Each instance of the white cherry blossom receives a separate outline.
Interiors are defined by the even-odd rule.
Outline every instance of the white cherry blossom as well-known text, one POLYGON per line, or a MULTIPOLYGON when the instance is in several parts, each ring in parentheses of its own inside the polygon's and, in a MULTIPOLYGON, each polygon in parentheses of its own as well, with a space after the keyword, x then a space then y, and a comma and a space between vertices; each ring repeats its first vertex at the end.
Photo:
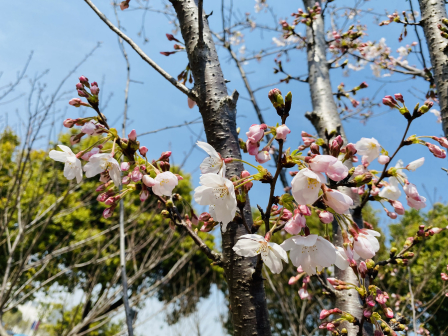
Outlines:
POLYGON ((65 163, 64 170, 64 176, 69 180, 76 178, 78 184, 82 179, 82 167, 81 162, 72 151, 70 148, 64 145, 57 145, 62 151, 51 150, 49 153, 49 157, 54 160, 65 163))
POLYGON ((399 188, 399 184, 398 180, 394 177, 392 177, 388 179, 388 185, 387 185, 381 189, 378 195, 381 197, 386 198, 390 200, 394 200, 394 201, 398 200, 401 195, 401 191, 399 188))
POLYGON ((380 246, 378 241, 376 237, 382 236, 379 232, 373 230, 365 229, 361 229, 358 235, 357 239, 354 239, 353 246, 354 252, 356 252, 361 258, 365 259, 369 259, 374 257, 375 253, 379 250, 380 246))
POLYGON ((88 163, 84 166, 84 170, 88 178, 95 176, 107 170, 111 178, 116 186, 119 186, 121 182, 121 173, 120 166, 116 159, 114 159, 112 153, 104 153, 100 154, 95 154, 91 156, 88 163))
POLYGON ((197 203, 201 205, 208 205, 213 206, 214 212, 213 218, 217 221, 222 223, 222 231, 226 232, 227 224, 234 219, 237 207, 237 203, 233 183, 229 180, 219 175, 211 173, 201 175, 200 180, 201 185, 195 189, 194 198, 197 203))
POLYGON ((283 249, 290 252, 289 256, 294 266, 298 267, 301 266, 304 271, 310 275, 315 274, 320 271, 325 267, 328 267, 336 263, 336 251, 334 245, 322 237, 315 234, 312 234, 307 236, 294 236, 284 241, 281 245, 283 249))
POLYGON ((422 166, 424 163, 425 159, 423 156, 422 158, 415 160, 408 164, 405 168, 410 171, 414 171, 418 168, 422 166))
POLYGON ((330 207, 336 212, 339 214, 349 214, 349 210, 350 208, 353 204, 353 199, 347 195, 344 194, 336 190, 331 189, 326 191, 323 200, 326 205, 330 207))
POLYGON ((197 141, 197 145, 207 153, 210 157, 204 159, 200 166, 201 172, 204 174, 210 173, 219 174, 225 177, 225 165, 224 161, 217 151, 209 144, 205 142, 197 141))
POLYGON ((143 183, 149 187, 152 187, 152 191, 159 196, 171 196, 173 190, 178 184, 178 180, 177 176, 170 172, 166 171, 159 174, 153 179, 147 175, 144 176, 143 183))
POLYGON ((377 140, 374 138, 366 138, 362 137, 355 145, 356 150, 357 149, 358 154, 363 156, 369 163, 376 159, 380 154, 381 147, 377 140))
POLYGON ((261 253, 261 257, 266 266, 270 269, 272 273, 277 274, 281 272, 283 268, 282 259, 288 264, 288 260, 286 251, 277 244, 266 241, 264 237, 254 234, 247 234, 241 236, 238 241, 232 249, 239 255, 245 257, 253 257, 261 253))
POLYGON ((293 179, 291 183, 292 187, 292 194, 296 202, 301 205, 312 204, 318 199, 321 188, 322 183, 326 183, 325 177, 320 173, 314 172, 307 168, 304 168, 297 173, 293 179))
POLYGON ((335 246, 336 250, 336 259, 335 264, 339 269, 344 270, 348 267, 350 263, 350 259, 354 260, 358 260, 359 259, 359 255, 349 247, 348 246, 348 250, 346 250, 342 247, 338 246, 335 246))

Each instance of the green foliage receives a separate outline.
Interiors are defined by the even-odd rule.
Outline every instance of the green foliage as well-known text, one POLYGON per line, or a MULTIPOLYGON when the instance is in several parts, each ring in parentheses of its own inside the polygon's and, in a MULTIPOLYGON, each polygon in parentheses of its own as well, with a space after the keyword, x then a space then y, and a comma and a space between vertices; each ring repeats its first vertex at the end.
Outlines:
MULTIPOLYGON (((69 271, 44 285, 43 290, 47 290, 55 282, 69 292, 79 287, 87 293, 92 285, 100 291, 91 297, 92 305, 111 283, 116 287, 120 281, 113 281, 119 262, 118 208, 110 219, 103 219, 102 213, 106 206, 96 200, 98 193, 94 190, 99 186, 98 177, 87 179, 77 186, 74 181, 67 181, 63 175, 63 164, 50 159, 44 150, 32 150, 26 153, 19 148, 20 141, 12 131, 6 130, 0 137, 0 212, 9 211, 8 225, 13 239, 17 233, 17 192, 10 192, 20 177, 20 203, 23 224, 27 226, 39 215, 60 200, 59 204, 39 221, 27 229, 14 260, 20 260, 22 253, 27 250, 35 238, 39 238, 31 253, 30 263, 40 260, 52 252, 75 244, 108 230, 106 233, 72 251, 56 255, 43 269, 42 264, 23 272, 13 290, 18 288, 35 274, 36 278, 28 284, 15 300, 19 299, 35 288, 36 284, 41 283, 57 274, 65 268, 69 271), (29 154, 30 160, 23 162, 20 158, 29 154)), ((173 232, 169 227, 168 221, 160 215, 160 208, 155 198, 151 197, 143 203, 139 199, 139 194, 136 192, 125 197, 126 244, 128 248, 135 250, 131 259, 127 263, 127 273, 131 278, 142 264, 154 259, 160 254, 168 256, 152 267, 150 272, 146 272, 136 278, 130 286, 131 298, 155 284, 166 276, 177 261, 194 247, 193 241, 177 228, 173 232)), ((158 287, 156 294, 159 300, 167 302, 190 287, 196 280, 200 279, 194 294, 190 290, 177 304, 175 317, 171 318, 170 322, 175 323, 180 315, 193 311, 200 297, 209 296, 211 283, 210 277, 198 277, 208 271, 213 275, 209 260, 198 250, 192 257, 190 262, 165 283, 158 287)), ((178 205, 180 211, 188 211, 192 188, 189 174, 182 174, 184 178, 175 190, 183 199, 178 205)), ((87 137, 78 145, 70 146, 75 153, 97 141, 94 137, 87 137)), ((209 247, 214 248, 213 236, 205 233, 199 234, 209 247)), ((61 135, 58 143, 69 145, 69 138, 71 133, 61 135)), ((0 253, 0 265, 6 265, 7 253, 0 253)), ((4 276, 4 267, 0 267, 0 278, 4 276)), ((33 295, 28 295, 23 303, 33 299, 33 295)), ((2 231, 0 238, 4 242, 5 235, 2 231)), ((89 309, 80 313, 85 316, 89 309)), ((173 172, 179 172, 175 166, 173 172)), ((3 243, 2 250, 7 247, 3 243)))
MULTIPOLYGON (((414 246, 415 257, 410 262, 412 286, 416 304, 417 327, 423 323, 425 328, 429 330, 431 335, 441 335, 448 330, 448 299, 445 295, 448 286, 441 278, 440 273, 447 273, 448 256, 447 252, 448 242, 448 235, 446 230, 414 246)), ((433 209, 425 213, 413 209, 406 212, 399 223, 390 226, 391 246, 401 250, 407 237, 413 237, 418 230, 419 225, 430 226, 444 228, 448 226, 448 206, 438 203, 433 205, 433 209)), ((412 308, 410 302, 409 287, 409 275, 408 268, 391 265, 383 268, 380 277, 389 294, 393 293, 399 296, 391 301, 399 307, 399 312, 404 312, 408 317, 412 318, 412 308)))

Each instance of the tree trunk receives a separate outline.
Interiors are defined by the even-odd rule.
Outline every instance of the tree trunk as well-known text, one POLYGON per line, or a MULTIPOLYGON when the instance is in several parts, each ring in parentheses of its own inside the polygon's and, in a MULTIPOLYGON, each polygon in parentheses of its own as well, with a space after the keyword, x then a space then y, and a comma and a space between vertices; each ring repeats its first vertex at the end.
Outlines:
MULTIPOLYGON (((203 23, 203 39, 199 35, 198 5, 197 0, 170 0, 176 11, 195 83, 194 89, 198 97, 196 101, 202 116, 207 140, 224 158, 230 157, 241 158, 236 127, 236 105, 238 94, 235 90, 232 96, 228 96, 227 89, 211 33, 205 15, 201 12, 201 19, 203 23)), ((271 335, 266 299, 261 271, 261 267, 257 267, 258 258, 243 258, 235 254, 232 248, 240 236, 247 233, 242 223, 235 221, 227 225, 227 231, 222 233, 223 267, 229 288, 230 304, 230 313, 233 320, 234 336, 271 335)), ((243 169, 242 163, 235 163, 227 165, 227 176, 239 175, 243 169)), ((252 226, 250 205, 248 200, 245 208, 244 215, 249 226, 252 226)))
POLYGON ((419 0, 422 22, 424 32, 428 47, 435 80, 440 107, 442 122, 442 128, 445 136, 448 136, 448 62, 447 64, 448 57, 447 40, 441 36, 440 31, 437 27, 438 24, 442 24, 441 20, 447 17, 447 13, 444 0, 419 0))
MULTIPOLYGON (((307 36, 307 56, 309 77, 308 78, 310 89, 313 111, 305 115, 311 121, 319 136, 325 139, 325 130, 329 132, 336 130, 342 137, 346 145, 348 142, 333 95, 329 73, 329 68, 326 56, 326 49, 325 30, 323 17, 319 16, 314 22, 312 27, 307 27, 306 38, 307 36)), ((360 320, 362 316, 362 308, 359 296, 356 290, 336 292, 336 307, 344 311, 350 312, 360 320)), ((357 283, 357 278, 351 268, 343 271, 335 267, 335 274, 338 279, 348 282, 357 283)), ((333 225, 333 243, 337 246, 342 246, 343 240, 338 224, 335 222, 333 225)), ((360 211, 353 209, 352 214, 353 219, 361 228, 363 223, 360 211)), ((358 197, 353 194, 349 188, 344 187, 339 190, 350 195, 355 201, 355 209, 358 197)), ((351 325, 346 325, 350 336, 357 335, 358 328, 351 325)), ((305 7, 313 7, 316 2, 315 0, 304 0, 305 7)), ((351 168, 352 164, 346 160, 346 164, 351 168)))

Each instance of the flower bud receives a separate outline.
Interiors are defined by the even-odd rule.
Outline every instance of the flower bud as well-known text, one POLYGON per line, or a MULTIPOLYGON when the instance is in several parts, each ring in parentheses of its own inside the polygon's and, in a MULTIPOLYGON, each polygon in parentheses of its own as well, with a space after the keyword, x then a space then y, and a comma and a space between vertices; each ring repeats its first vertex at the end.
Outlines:
POLYGON ((115 209, 115 206, 110 206, 112 207, 106 208, 103 212, 103 216, 106 220, 107 219, 111 217, 115 209))
POLYGON ((145 146, 143 146, 139 148, 139 151, 141 155, 145 157, 147 152, 148 152, 148 148, 145 146))
POLYGON ((125 0, 120 3, 120 8, 122 11, 128 8, 129 8, 129 4, 130 0, 125 0))
POLYGON ((78 119, 72 119, 68 118, 63 121, 63 126, 67 128, 72 128, 74 126, 78 119))
POLYGON ((128 135, 128 139, 132 141, 136 141, 137 137, 137 135, 135 129, 133 129, 128 135))
POLYGON ((169 157, 171 156, 172 152, 170 151, 166 151, 164 152, 163 152, 158 160, 159 161, 169 161, 169 157))
POLYGON ((80 76, 79 79, 80 83, 88 87, 90 87, 88 78, 87 78, 84 76, 80 76))
POLYGON ((365 277, 367 273, 367 266, 365 262, 363 261, 362 260, 359 264, 358 268, 359 272, 360 273, 362 278, 366 278, 365 277))
POLYGON ((384 105, 388 106, 393 108, 398 106, 398 104, 392 96, 388 95, 384 97, 382 101, 384 105))
POLYGON ((319 214, 319 218, 322 223, 327 224, 332 223, 334 219, 334 217, 332 213, 327 211, 321 211, 319 214))
POLYGON ((131 181, 131 177, 129 176, 124 176, 122 179, 122 184, 126 185, 130 183, 131 181))
POLYGON ((91 86, 90 90, 93 95, 98 95, 98 94, 100 90, 97 86, 91 86))
POLYGON ((90 107, 90 105, 86 103, 85 103, 79 98, 74 98, 69 101, 69 104, 75 107, 85 106, 90 107))
POLYGON ((128 162, 122 162, 120 166, 122 172, 123 171, 128 171, 130 168, 130 163, 128 162))
POLYGON ((141 193, 140 194, 140 199, 143 203, 149 196, 149 193, 147 189, 143 189, 141 193))
POLYGON ((378 158, 378 162, 383 165, 387 164, 390 160, 390 157, 386 155, 380 155, 378 158))
POLYGON ((448 148, 448 141, 446 137, 440 137, 440 138, 433 136, 432 139, 438 142, 439 142, 440 145, 445 148, 448 148))
POLYGON ((268 94, 268 97, 275 108, 284 106, 284 103, 282 95, 280 90, 276 88, 271 90, 270 90, 268 94))
POLYGON ((436 145, 426 142, 428 143, 425 144, 433 155, 438 158, 442 158, 442 159, 446 158, 446 154, 445 150, 442 149, 436 145))
POLYGON ((140 170, 138 166, 137 167, 136 166, 131 174, 131 178, 133 182, 138 182, 142 179, 143 175, 140 170))
POLYGON ((345 146, 345 154, 344 161, 352 158, 357 152, 357 151, 354 144, 350 143, 345 146))
POLYGON ((394 94, 395 99, 402 103, 404 103, 404 101, 403 97, 401 93, 396 93, 398 94, 394 94))

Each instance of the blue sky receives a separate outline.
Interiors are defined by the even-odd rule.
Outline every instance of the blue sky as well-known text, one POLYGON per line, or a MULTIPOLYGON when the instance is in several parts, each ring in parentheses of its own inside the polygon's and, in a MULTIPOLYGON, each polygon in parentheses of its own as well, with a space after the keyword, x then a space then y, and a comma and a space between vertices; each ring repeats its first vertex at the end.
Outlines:
MULTIPOLYGON (((105 112, 110 122, 120 128, 126 75, 126 67, 116 37, 82 0, 69 1, 41 0, 37 1, 10 1, 7 6, 3 6, 0 16, 0 70, 4 73, 0 79, 0 87, 11 82, 25 63, 32 50, 34 55, 27 73, 30 78, 48 69, 48 73, 41 81, 47 85, 47 92, 51 93, 63 78, 99 41, 101 46, 64 85, 63 92, 69 92, 67 98, 76 97, 74 87, 80 74, 100 84, 104 101, 112 94, 105 112)), ((128 129, 134 128, 140 133, 192 120, 200 116, 197 107, 189 110, 186 97, 165 80, 126 45, 131 63, 131 82, 128 129)), ((118 13, 126 31, 154 61, 175 77, 186 67, 188 61, 184 52, 167 57, 161 55, 159 51, 171 51, 173 44, 166 39, 165 33, 171 33, 173 29, 166 16, 159 13, 135 10, 136 2, 132 0, 130 10, 118 13), (142 26, 149 42, 143 44, 142 26)), ((387 94, 402 93, 409 108, 422 101, 415 96, 427 91, 429 85, 420 79, 411 80, 400 74, 377 79, 367 66, 365 70, 350 73, 348 77, 340 70, 332 70, 331 75, 334 91, 340 82, 344 82, 348 90, 366 80, 370 88, 360 91, 356 97, 371 97, 378 90, 377 99, 387 94)), ((403 149, 399 156, 406 164, 425 155, 426 163, 416 172, 408 174, 410 181, 418 186, 420 193, 430 200, 447 202, 448 176, 439 168, 448 166, 447 161, 434 158, 424 146, 415 145, 403 149)), ((344 125, 350 141, 355 142, 362 137, 374 137, 390 152, 394 151, 405 127, 405 120, 397 111, 381 105, 373 109, 375 116, 364 125, 357 120, 348 120, 344 125)), ((157 158, 162 151, 172 150, 174 163, 182 162, 199 134, 203 133, 201 123, 180 128, 141 137, 139 141, 150 149, 149 155, 157 158)), ((301 130, 314 133, 313 127, 303 114, 311 109, 309 90, 306 84, 292 81, 288 84, 275 85, 285 93, 290 90, 293 94, 293 106, 287 124, 292 130, 286 145, 296 148, 300 143, 301 130)), ((226 50, 217 47, 225 78, 231 81, 228 85, 229 93, 236 89, 240 92, 237 123, 242 130, 242 138, 250 125, 258 121, 239 74, 226 50)), ((254 0, 241 0, 234 4, 235 13, 232 22, 249 11, 259 24, 274 25, 281 18, 291 18, 290 13, 297 10, 297 1, 267 2, 277 16, 265 11, 254 14, 254 0)), ((402 44, 397 40, 403 26, 395 24, 380 28, 372 15, 366 14, 359 18, 359 22, 368 26, 368 40, 378 41, 383 36, 395 55, 398 48, 416 41, 412 26, 402 44)), ((244 66, 253 88, 277 82, 281 77, 272 73, 274 55, 260 62, 252 61, 244 66)), ((8 114, 8 124, 21 133, 19 116, 25 117, 27 101, 24 97, 11 103, 0 105, 0 115, 3 123, 8 114)), ((277 33, 244 30, 247 56, 253 51, 274 46, 272 39, 277 33)), ((442 136, 442 131, 433 114, 427 113, 411 127, 410 134, 442 136)), ((306 73, 306 60, 304 51, 289 52, 290 61, 283 63, 285 69, 293 75, 306 73)), ((375 13, 408 9, 409 2, 376 0, 365 5, 363 9, 374 8, 375 13)), ((270 87, 255 93, 268 124, 272 125, 279 121, 267 98, 270 87)), ((195 148, 186 161, 184 170, 193 174, 193 181, 197 186, 199 178, 198 166, 205 156, 201 150, 195 148)), ((208 19, 212 29, 221 30, 220 1, 205 1, 205 11, 214 13, 208 19)), ((268 187, 257 185, 251 196, 252 204, 266 204, 268 187)), ((65 99, 58 104, 58 116, 77 118, 81 110, 68 106, 65 99)), ((115 18, 109 1, 97 0, 96 5, 115 23, 115 18)), ((13 98, 29 90, 27 78, 8 98, 13 98)), ((157 0, 148 2, 152 8, 164 10, 164 6, 157 0)), ((337 0, 338 6, 352 5, 353 0, 337 0)), ((413 55, 408 62, 421 66, 413 55)), ((385 227, 390 221, 386 216, 381 224, 385 227)), ((226 8, 231 2, 226 0, 226 8)), ((417 10, 417 1, 413 0, 417 10)))

